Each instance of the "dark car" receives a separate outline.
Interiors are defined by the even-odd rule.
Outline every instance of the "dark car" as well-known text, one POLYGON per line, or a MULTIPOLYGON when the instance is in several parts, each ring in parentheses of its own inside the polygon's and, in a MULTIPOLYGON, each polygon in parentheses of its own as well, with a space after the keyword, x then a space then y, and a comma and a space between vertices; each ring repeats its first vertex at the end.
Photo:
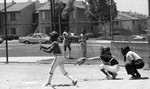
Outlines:
POLYGON ((81 36, 79 36, 75 33, 70 33, 69 40, 73 43, 79 43, 80 37, 81 36))
MULTIPOLYGON (((69 37, 69 41, 73 43, 79 43, 80 36, 79 36, 75 33, 70 33, 69 37)), ((63 36, 59 36, 58 39, 58 40, 61 44, 63 41, 63 36)))
POLYGON ((58 42, 62 43, 63 41, 63 37, 61 36, 58 37, 58 42))
POLYGON ((23 37, 19 37, 19 42, 22 43, 28 44, 33 43, 39 43, 40 42, 46 44, 50 44, 51 43, 50 38, 49 36, 43 33, 31 33, 33 34, 29 34, 28 36, 23 37))
POLYGON ((0 44, 3 43, 4 39, 3 41, 3 38, 0 38, 0 44))

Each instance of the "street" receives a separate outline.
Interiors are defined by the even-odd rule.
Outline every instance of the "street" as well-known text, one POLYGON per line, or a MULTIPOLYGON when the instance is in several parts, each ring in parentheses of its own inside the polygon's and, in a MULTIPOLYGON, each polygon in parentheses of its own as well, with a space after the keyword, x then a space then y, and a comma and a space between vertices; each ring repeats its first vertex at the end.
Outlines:
MULTIPOLYGON (((61 74, 61 73, 58 67, 55 72, 52 80, 52 84, 53 84, 56 86, 52 88, 51 86, 44 87, 43 85, 47 82, 47 80, 49 72, 50 64, 29 63, 13 63, 5 64, 1 63, 0 66, 1 70, 0 75, 0 89, 149 89, 150 87, 150 81, 149 79, 129 80, 130 76, 127 75, 124 67, 120 67, 120 71, 118 73, 116 80, 103 80, 105 77, 103 73, 99 70, 99 65, 80 65, 82 66, 71 64, 67 64, 65 65, 67 72, 68 72, 78 80, 78 82, 77 86, 72 86, 72 84, 70 80, 61 74)), ((141 70, 138 71, 141 73, 142 77, 149 78, 150 76, 150 71, 141 69, 141 70)))

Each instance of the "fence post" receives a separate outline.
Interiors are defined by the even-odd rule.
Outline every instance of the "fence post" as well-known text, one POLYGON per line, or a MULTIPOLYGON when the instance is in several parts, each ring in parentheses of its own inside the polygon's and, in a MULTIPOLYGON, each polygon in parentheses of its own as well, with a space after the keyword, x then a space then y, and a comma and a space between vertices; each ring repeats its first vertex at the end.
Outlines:
POLYGON ((148 64, 148 69, 150 69, 150 57, 149 55, 148 64))

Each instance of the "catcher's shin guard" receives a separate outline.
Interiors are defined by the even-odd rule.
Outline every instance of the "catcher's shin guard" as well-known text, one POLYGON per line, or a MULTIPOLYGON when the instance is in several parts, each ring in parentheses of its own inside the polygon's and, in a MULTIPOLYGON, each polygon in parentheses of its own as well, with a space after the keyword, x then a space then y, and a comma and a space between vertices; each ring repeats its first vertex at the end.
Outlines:
POLYGON ((99 69, 107 76, 109 76, 109 74, 103 69, 99 69))
POLYGON ((112 75, 112 78, 116 78, 117 74, 118 75, 116 72, 112 72, 108 71, 109 74, 112 75))

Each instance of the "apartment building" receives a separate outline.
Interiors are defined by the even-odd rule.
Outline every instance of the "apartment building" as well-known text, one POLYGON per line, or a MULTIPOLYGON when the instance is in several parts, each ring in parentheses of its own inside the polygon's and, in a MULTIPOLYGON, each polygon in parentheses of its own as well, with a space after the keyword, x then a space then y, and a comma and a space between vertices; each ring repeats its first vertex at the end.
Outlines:
MULTIPOLYGON (((16 3, 13 5, 7 8, 7 28, 8 34, 12 34, 20 36, 24 36, 30 33, 34 32, 34 29, 32 29, 32 25, 33 13, 35 10, 35 3, 33 2, 25 2, 21 3, 16 3)), ((2 15, 1 17, 4 18, 4 10, 1 11, 2 15)), ((2 33, 4 33, 4 25, 1 27, 2 33)), ((4 24, 4 21, 3 22, 2 24, 4 24)))

